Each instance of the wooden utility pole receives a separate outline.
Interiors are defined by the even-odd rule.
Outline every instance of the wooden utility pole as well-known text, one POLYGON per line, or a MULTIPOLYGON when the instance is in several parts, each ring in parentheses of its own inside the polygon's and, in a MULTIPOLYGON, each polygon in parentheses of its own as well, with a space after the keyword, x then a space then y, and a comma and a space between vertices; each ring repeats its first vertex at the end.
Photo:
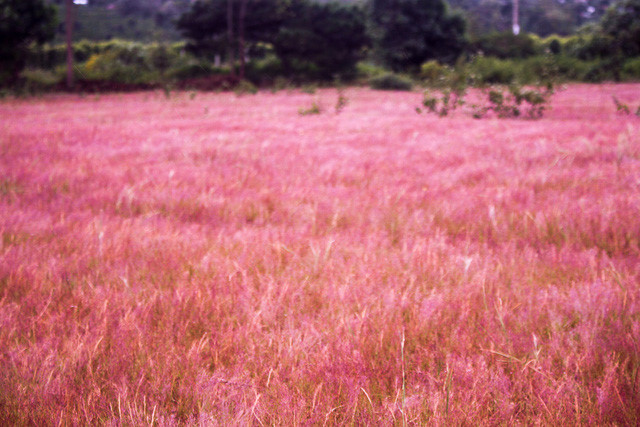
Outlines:
POLYGON ((228 59, 230 68, 230 72, 231 76, 235 77, 235 55, 234 42, 233 19, 233 0, 227 0, 227 23, 228 45, 228 59))
POLYGON ((245 52, 245 24, 247 4, 247 0, 240 0, 239 23, 238 22, 239 31, 238 29, 239 36, 238 51, 240 62, 240 71, 239 75, 241 79, 244 79, 245 71, 245 62, 246 57, 245 52))
POLYGON ((73 67, 73 37, 74 15, 74 0, 65 0, 65 4, 66 14, 65 18, 66 34, 66 57, 67 67, 66 84, 68 89, 72 89, 74 84, 73 67))
POLYGON ((519 0, 513 0, 513 14, 512 18, 513 26, 513 34, 517 36, 520 32, 519 19, 519 0))

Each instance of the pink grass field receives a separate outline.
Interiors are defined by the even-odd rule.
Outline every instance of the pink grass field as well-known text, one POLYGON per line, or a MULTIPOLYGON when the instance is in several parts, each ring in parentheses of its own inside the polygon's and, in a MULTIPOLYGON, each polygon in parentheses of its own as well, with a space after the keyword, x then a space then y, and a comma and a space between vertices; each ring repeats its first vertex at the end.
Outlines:
POLYGON ((334 110, 338 92, 330 88, 311 95, 296 91, 240 96, 228 93, 173 93, 169 100, 160 92, 90 96, 55 95, 0 103, 0 425, 345 425, 591 425, 640 423, 640 117, 617 114, 612 95, 635 110, 640 103, 640 85, 573 85, 556 94, 543 120, 475 120, 460 110, 447 118, 415 113, 422 94, 345 89, 348 105, 339 115, 334 110), (320 115, 299 115, 315 101, 324 109, 320 115))

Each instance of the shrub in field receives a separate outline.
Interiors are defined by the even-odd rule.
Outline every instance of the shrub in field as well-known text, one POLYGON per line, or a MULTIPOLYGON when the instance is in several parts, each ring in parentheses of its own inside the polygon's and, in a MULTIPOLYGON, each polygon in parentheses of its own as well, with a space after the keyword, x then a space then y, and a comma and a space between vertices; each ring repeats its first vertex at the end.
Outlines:
POLYGON ((31 94, 49 90, 53 88, 62 81, 62 75, 48 70, 36 69, 25 69, 20 74, 24 91, 31 94))
POLYGON ((525 59, 517 66, 517 75, 515 81, 520 84, 537 84, 544 82, 554 81, 560 78, 559 70, 557 64, 557 56, 549 55, 540 55, 525 59))
POLYGON ((603 60, 599 60, 597 61, 593 61, 588 68, 583 76, 583 80, 590 83, 600 83, 609 80, 617 80, 616 75, 618 71, 617 65, 611 63, 611 61, 603 60))
POLYGON ((388 70, 378 65, 368 62, 361 61, 357 63, 356 68, 356 72, 357 78, 367 81, 371 79, 388 73, 388 70))
POLYGON ((314 101, 311 106, 311 107, 304 109, 306 108, 300 108, 298 111, 299 115, 305 116, 308 115, 315 115, 319 114, 323 111, 322 110, 318 102, 314 101))
POLYGON ((241 80, 234 88, 234 93, 239 96, 240 96, 248 94, 253 94, 251 95, 258 93, 258 89, 254 84, 247 80, 241 80))
POLYGON ((622 79, 629 81, 640 81, 640 57, 637 57, 626 60, 623 66, 622 71, 622 79))
POLYGON ((172 80, 185 80, 201 78, 213 75, 224 74, 228 73, 228 69, 215 68, 206 62, 192 59, 177 64, 167 70, 166 75, 167 79, 172 80))
POLYGON ((392 73, 388 73, 383 75, 375 77, 370 80, 370 85, 373 89, 384 90, 389 90, 408 91, 412 90, 413 86, 413 82, 409 79, 400 75, 392 73))
POLYGON ((343 89, 340 87, 338 87, 338 95, 335 106, 335 111, 337 115, 339 113, 347 106, 348 102, 348 98, 345 94, 343 89))
MULTIPOLYGON (((434 95, 429 91, 424 91, 422 104, 428 112, 436 113, 441 117, 447 116, 452 111, 465 104, 464 97, 466 89, 446 89, 442 91, 441 97, 434 95)), ((421 107, 416 110, 419 114, 421 111, 421 107)))
POLYGON ((107 50, 102 53, 94 54, 83 64, 78 67, 78 71, 82 79, 92 80, 107 81, 118 83, 133 84, 155 82, 161 80, 161 75, 160 71, 155 69, 148 61, 146 56, 141 48, 133 45, 131 49, 125 49, 127 48, 107 50))
POLYGON ((512 60, 500 59, 491 57, 478 56, 470 63, 470 67, 474 75, 477 82, 481 84, 511 84, 516 78, 516 63, 512 60))
POLYGON ((277 76, 274 80, 271 86, 271 91, 274 93, 278 92, 278 91, 290 88, 294 85, 293 84, 289 79, 281 76, 277 76))
POLYGON ((588 61, 580 60, 578 58, 566 55, 559 55, 554 58, 554 65, 557 71, 557 76, 562 79, 572 81, 583 81, 588 71, 592 68, 594 63, 600 60, 588 61))
POLYGON ((532 119, 538 119, 542 117, 549 101, 550 96, 553 94, 553 86, 548 86, 543 89, 538 88, 534 89, 525 89, 516 85, 512 85, 506 88, 504 87, 492 87, 484 91, 487 97, 484 105, 472 105, 474 118, 481 118, 486 116, 490 112, 494 112, 498 118, 511 118, 524 117, 532 119))
POLYGON ((317 86, 314 84, 304 84, 300 89, 301 92, 307 94, 315 94, 317 90, 317 86))
POLYGON ((167 46, 163 44, 153 45, 149 48, 149 52, 147 54, 148 61, 153 68, 159 71, 163 74, 175 63, 179 60, 178 55, 171 51, 167 46))
POLYGON ((474 43, 475 49, 485 55, 495 57, 502 59, 513 58, 524 58, 535 55, 537 52, 535 40, 531 35, 524 33, 515 35, 511 32, 502 32, 500 33, 492 33, 482 37, 474 43))
POLYGON ((431 60, 422 64, 420 70, 420 76, 423 81, 428 85, 433 86, 437 86, 441 82, 447 78, 447 77, 452 71, 448 66, 440 64, 437 60, 431 60))
MULTIPOLYGON (((554 92, 552 84, 542 88, 534 88, 526 89, 519 85, 501 86, 493 86, 482 90, 485 97, 480 104, 476 103, 470 104, 472 116, 476 118, 482 118, 492 113, 501 118, 514 118, 523 117, 533 119, 541 118, 547 108, 551 96, 554 92)), ((425 90, 422 103, 428 112, 435 113, 442 117, 446 116, 452 111, 467 104, 465 100, 466 87, 460 86, 455 88, 443 90, 440 95, 425 90)), ((417 108, 417 113, 421 112, 422 108, 417 108)))
MULTIPOLYGON (((627 115, 631 114, 632 109, 629 105, 621 101, 615 96, 612 97, 614 104, 615 104, 617 113, 624 115, 627 115)), ((640 117, 640 104, 637 109, 635 111, 635 115, 639 117, 640 117)))

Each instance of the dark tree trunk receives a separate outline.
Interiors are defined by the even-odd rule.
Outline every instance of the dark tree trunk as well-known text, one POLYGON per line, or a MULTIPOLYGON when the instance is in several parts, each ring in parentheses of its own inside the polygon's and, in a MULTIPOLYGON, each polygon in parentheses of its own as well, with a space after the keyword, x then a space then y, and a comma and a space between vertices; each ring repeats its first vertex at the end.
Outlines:
POLYGON ((245 23, 247 4, 247 0, 240 0, 239 24, 238 45, 238 53, 240 61, 240 71, 239 75, 242 80, 245 75, 245 23))
POLYGON ((514 35, 518 35, 520 33, 519 16, 519 1, 517 0, 513 0, 512 22, 512 30, 514 35))
POLYGON ((74 4, 73 0, 65 0, 66 16, 65 15, 66 37, 66 62, 67 66, 66 83, 68 89, 72 89, 74 84, 73 67, 73 38, 74 16, 74 4))
POLYGON ((227 26, 228 48, 228 60, 230 68, 230 74, 235 77, 235 55, 234 42, 233 19, 233 0, 227 0, 227 26))

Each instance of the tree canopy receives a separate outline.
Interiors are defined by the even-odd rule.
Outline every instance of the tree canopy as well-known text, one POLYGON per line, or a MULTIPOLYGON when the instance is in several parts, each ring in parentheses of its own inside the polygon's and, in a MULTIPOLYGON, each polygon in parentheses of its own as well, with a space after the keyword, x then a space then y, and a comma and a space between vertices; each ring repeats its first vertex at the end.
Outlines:
POLYGON ((348 74, 353 70, 367 42, 365 16, 362 10, 354 6, 332 3, 321 4, 304 0, 244 0, 231 2, 231 15, 238 18, 233 26, 243 28, 241 40, 229 39, 228 0, 198 0, 178 21, 178 27, 189 40, 191 49, 194 53, 206 56, 224 52, 231 45, 245 44, 249 47, 262 42, 271 46, 283 65, 285 73, 301 73, 308 77, 328 79, 335 74, 348 74))
MULTIPOLYGON (((190 48, 194 53, 205 56, 215 53, 219 53, 229 43, 235 44, 235 40, 228 40, 228 28, 227 15, 228 0, 197 0, 190 9, 177 20, 177 26, 184 36, 191 41, 190 48)), ((247 43, 268 42, 273 41, 287 13, 285 5, 277 0, 244 0, 246 4, 246 14, 244 18, 244 37, 247 43)), ((239 17, 241 2, 232 0, 232 16, 239 17)))
POLYGON ((52 39, 55 33, 56 15, 55 7, 47 4, 42 0, 0 0, 0 70, 0 81, 15 77, 22 67, 26 48, 32 43, 41 43, 52 39))
POLYGON ((310 77, 324 79, 329 79, 336 75, 347 76, 353 72, 357 61, 361 58, 363 47, 368 44, 364 12, 360 9, 352 6, 346 6, 335 3, 319 4, 300 1, 292 4, 292 10, 287 19, 280 28, 273 42, 275 52, 282 61, 286 72, 300 71, 300 67, 310 77))
POLYGON ((433 59, 449 63, 454 61, 463 51, 466 43, 465 37, 466 23, 462 15, 450 11, 447 4, 444 0, 371 0, 370 12, 373 35, 378 53, 385 63, 395 70, 403 70, 409 68, 417 68, 425 61, 433 59))
POLYGON ((618 51, 618 53, 627 56, 635 56, 640 55, 640 0, 622 0, 612 5, 607 11, 601 22, 602 31, 607 35, 613 38, 614 42, 614 46, 618 51))

